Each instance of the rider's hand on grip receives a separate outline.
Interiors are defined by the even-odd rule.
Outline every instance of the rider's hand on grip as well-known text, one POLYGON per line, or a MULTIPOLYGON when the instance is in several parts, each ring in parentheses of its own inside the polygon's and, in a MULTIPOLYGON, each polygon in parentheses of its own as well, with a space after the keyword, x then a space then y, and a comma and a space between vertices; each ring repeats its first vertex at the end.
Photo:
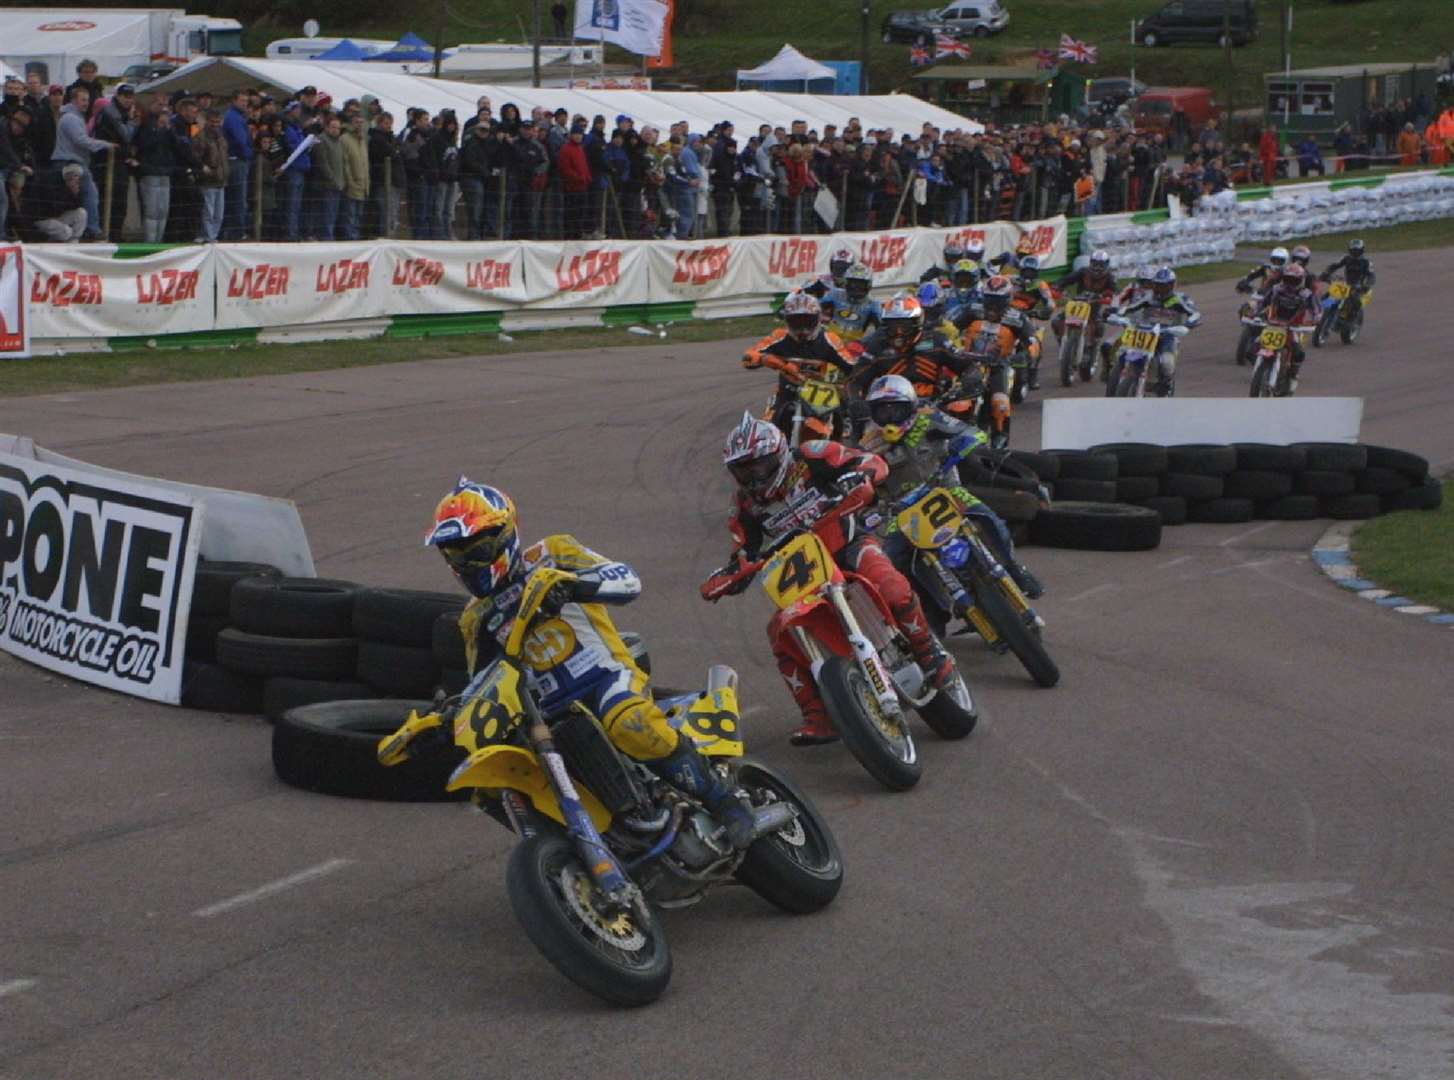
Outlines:
POLYGON ((702 598, 712 603, 725 596, 736 595, 745 590, 750 583, 751 575, 743 574, 741 565, 736 561, 716 571, 700 586, 702 598))
POLYGON ((560 582, 550 588, 543 598, 539 609, 543 615, 552 616, 557 615, 565 605, 572 602, 575 597, 574 582, 560 582))
POLYGON ((1236 285, 1236 291, 1240 293, 1250 293, 1252 289, 1251 285, 1245 281, 1238 281, 1236 285))
POLYGON ((747 369, 755 369, 762 366, 762 357, 760 352, 756 350, 749 350, 741 359, 742 366, 747 369))
POLYGON ((868 481, 868 474, 858 470, 853 470, 843 474, 833 481, 834 487, 841 496, 846 496, 857 490, 862 484, 868 481))

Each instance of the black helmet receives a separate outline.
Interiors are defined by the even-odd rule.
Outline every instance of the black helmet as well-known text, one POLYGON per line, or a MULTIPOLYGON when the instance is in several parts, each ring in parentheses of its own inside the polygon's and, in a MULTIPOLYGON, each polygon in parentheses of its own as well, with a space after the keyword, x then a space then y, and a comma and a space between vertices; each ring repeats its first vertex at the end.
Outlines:
POLYGON ((829 271, 831 277, 835 284, 841 286, 844 275, 853 263, 854 259, 853 253, 848 248, 840 248, 830 256, 829 271))
POLYGON ((944 245, 943 252, 944 266, 951 269, 965 256, 963 244, 957 240, 951 240, 944 245))
POLYGON ((1306 245, 1297 245, 1292 249, 1290 254, 1291 262, 1302 266, 1306 268, 1308 266, 1312 256, 1311 249, 1306 245))
POLYGON ((1348 247, 1349 254, 1355 257, 1360 257, 1364 254, 1365 246, 1363 239, 1355 238, 1349 242, 1348 247))

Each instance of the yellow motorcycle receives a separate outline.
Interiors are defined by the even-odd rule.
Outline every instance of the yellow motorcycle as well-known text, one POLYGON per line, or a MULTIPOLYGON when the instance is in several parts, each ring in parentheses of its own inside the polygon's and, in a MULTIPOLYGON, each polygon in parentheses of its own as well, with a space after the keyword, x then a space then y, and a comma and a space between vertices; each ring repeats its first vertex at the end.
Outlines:
POLYGON ((528 577, 502 656, 476 674, 462 694, 424 715, 414 711, 398 730, 378 743, 377 758, 386 766, 399 764, 423 748, 453 742, 468 754, 447 781, 447 791, 470 790, 473 801, 520 837, 505 874, 511 907, 532 942, 566 978, 614 1005, 642 1005, 657 999, 669 983, 672 964, 668 941, 655 909, 693 905, 713 886, 737 880, 782 909, 795 913, 815 912, 833 900, 842 884, 842 859, 831 830, 804 793, 778 771, 744 757, 734 671, 720 664, 710 668, 704 692, 657 695, 657 701, 681 736, 690 738, 753 807, 760 836, 744 851, 737 851, 702 804, 613 747, 598 718, 580 702, 546 717, 522 656, 530 656, 542 602, 553 586, 575 579, 573 573, 542 567, 528 577))
POLYGON ((951 616, 962 617, 992 650, 1013 652, 1039 687, 1055 687, 1061 674, 1041 639, 1042 621, 1018 586, 995 557, 956 493, 929 481, 895 501, 897 528, 913 547, 912 577, 930 620, 940 632, 951 616))

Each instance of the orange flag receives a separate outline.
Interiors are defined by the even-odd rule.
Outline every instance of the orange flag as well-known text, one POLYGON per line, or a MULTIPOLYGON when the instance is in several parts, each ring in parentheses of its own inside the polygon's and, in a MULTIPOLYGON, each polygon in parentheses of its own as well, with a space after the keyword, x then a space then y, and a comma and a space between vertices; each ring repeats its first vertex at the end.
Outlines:
POLYGON ((663 69, 672 67, 674 63, 672 44, 672 25, 674 18, 675 5, 674 0, 663 0, 668 9, 667 17, 663 33, 663 43, 661 55, 647 58, 646 65, 648 69, 663 69))

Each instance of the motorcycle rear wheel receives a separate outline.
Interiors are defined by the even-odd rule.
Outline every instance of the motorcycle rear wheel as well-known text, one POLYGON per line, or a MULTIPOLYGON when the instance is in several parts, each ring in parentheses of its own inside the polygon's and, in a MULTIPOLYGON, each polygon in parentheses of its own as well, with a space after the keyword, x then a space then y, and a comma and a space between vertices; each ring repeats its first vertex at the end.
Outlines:
POLYGON ((917 784, 922 775, 922 767, 906 721, 902 716, 896 721, 884 716, 872 689, 857 664, 849 658, 834 655, 824 663, 819 673, 819 685, 830 717, 848 749, 870 775, 886 788, 896 791, 907 790, 917 784))
POLYGON ((598 890, 568 837, 553 827, 522 839, 511 854, 505 878, 512 909, 532 943, 568 980, 609 1003, 628 1007, 653 1003, 665 990, 670 980, 672 965, 670 949, 663 927, 649 907, 645 919, 635 910, 611 918, 596 910, 591 903, 598 890))
POLYGON ((1080 329, 1069 329, 1066 334, 1061 344, 1059 360, 1060 364, 1060 379, 1063 387, 1070 387, 1073 383, 1081 349, 1081 341, 1082 333, 1080 329))
POLYGON ((984 613, 1036 683, 1041 687, 1048 688, 1055 686, 1060 678, 1058 667, 1047 651, 1038 632, 1031 629, 1020 615, 998 581, 980 572, 970 571, 976 606, 984 613))
POLYGON ((736 878, 770 903, 792 914, 808 914, 822 909, 835 898, 841 887, 843 875, 842 855, 828 824, 805 793, 785 775, 754 759, 740 759, 735 769, 737 785, 747 790, 756 804, 777 800, 795 805, 801 813, 791 826, 757 839, 748 849, 735 873, 736 878))

